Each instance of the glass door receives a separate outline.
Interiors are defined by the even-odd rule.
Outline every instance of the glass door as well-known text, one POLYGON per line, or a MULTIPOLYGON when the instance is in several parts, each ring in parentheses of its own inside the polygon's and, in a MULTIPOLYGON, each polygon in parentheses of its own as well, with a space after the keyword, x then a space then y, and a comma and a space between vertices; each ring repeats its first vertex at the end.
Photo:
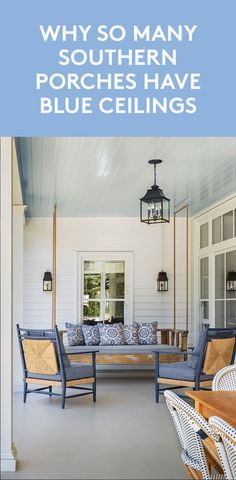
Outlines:
POLYGON ((202 323, 209 323, 209 257, 205 257, 200 259, 200 299, 202 323))
POLYGON ((221 327, 236 327, 236 290, 227 290, 227 279, 228 273, 233 271, 236 272, 236 249, 228 252, 222 253, 215 256, 215 326, 220 328, 221 327))

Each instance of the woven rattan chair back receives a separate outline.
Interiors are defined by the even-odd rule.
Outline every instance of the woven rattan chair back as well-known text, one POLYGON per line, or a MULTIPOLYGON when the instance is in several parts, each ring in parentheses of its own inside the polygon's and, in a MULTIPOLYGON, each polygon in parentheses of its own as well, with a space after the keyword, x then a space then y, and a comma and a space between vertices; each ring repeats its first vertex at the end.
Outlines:
POLYGON ((226 367, 219 371, 215 376, 213 380, 212 386, 212 390, 217 391, 236 391, 236 364, 234 364, 226 367))
POLYGON ((187 468, 190 477, 197 478, 207 479, 211 478, 211 473, 204 449, 203 440, 211 434, 211 430, 207 422, 194 408, 189 405, 174 393, 168 390, 166 390, 164 394, 166 399, 167 406, 170 412, 182 447, 181 457, 184 464, 187 468))
POLYGON ((213 437, 221 462, 224 472, 226 480, 236 480, 236 429, 235 429, 219 417, 214 416, 209 418, 209 423, 214 433, 213 437))

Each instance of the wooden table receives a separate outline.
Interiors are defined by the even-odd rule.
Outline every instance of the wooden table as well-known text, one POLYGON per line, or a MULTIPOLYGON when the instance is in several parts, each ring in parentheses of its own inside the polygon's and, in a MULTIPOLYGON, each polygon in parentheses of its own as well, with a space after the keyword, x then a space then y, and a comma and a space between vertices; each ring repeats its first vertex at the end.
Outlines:
POLYGON ((210 416, 218 416, 236 428, 236 392, 226 391, 205 391, 187 391, 186 395, 193 399, 195 402, 195 409, 204 417, 208 420, 210 416))
MULTIPOLYGON (((202 416, 208 420, 210 416, 218 416, 236 428, 236 392, 224 391, 205 391, 186 391, 186 395, 195 401, 195 408, 202 416)), ((221 463, 218 454, 217 450, 213 441, 209 437, 203 441, 206 451, 207 456, 210 462, 216 469, 220 473, 222 473, 221 463)))

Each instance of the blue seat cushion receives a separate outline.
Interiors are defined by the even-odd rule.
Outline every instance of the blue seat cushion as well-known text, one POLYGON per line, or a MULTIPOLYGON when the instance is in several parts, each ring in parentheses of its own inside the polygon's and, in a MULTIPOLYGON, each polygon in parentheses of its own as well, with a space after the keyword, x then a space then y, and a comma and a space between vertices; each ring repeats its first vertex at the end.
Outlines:
MULTIPOLYGON (((180 361, 182 362, 178 362, 166 364, 160 364, 159 367, 159 377, 171 379, 176 379, 180 380, 193 381, 195 380, 195 376, 196 370, 191 367, 188 365, 188 361, 180 361)), ((213 377, 213 375, 201 375, 199 380, 211 380, 213 377)))
MULTIPOLYGON (((84 364, 76 362, 71 362, 69 367, 65 368, 66 378, 67 381, 72 380, 82 379, 84 378, 93 377, 93 369, 92 365, 84 364)), ((62 381, 62 377, 60 373, 53 375, 36 374, 28 372, 28 377, 30 378, 48 380, 58 381, 62 381)))

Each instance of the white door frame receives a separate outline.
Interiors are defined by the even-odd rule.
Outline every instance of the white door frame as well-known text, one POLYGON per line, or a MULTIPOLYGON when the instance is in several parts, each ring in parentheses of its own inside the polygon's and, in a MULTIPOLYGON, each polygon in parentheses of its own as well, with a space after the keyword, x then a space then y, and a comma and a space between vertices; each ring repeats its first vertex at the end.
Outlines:
MULTIPOLYGON (((194 296, 194 319, 195 341, 198 336, 200 325, 200 306, 199 302, 200 296, 200 258, 209 257, 209 316, 210 326, 215 326, 215 320, 214 298, 215 278, 215 255, 236 249, 236 236, 228 240, 222 241, 216 244, 212 245, 212 223, 213 219, 226 213, 231 210, 236 210, 236 196, 231 196, 225 199, 219 204, 214 206, 209 209, 204 211, 193 218, 194 244, 194 276, 193 280, 194 296), (200 249, 200 226, 208 221, 209 229, 209 243, 208 247, 200 249)), ((232 233, 236 234, 235 229, 232 233)))

